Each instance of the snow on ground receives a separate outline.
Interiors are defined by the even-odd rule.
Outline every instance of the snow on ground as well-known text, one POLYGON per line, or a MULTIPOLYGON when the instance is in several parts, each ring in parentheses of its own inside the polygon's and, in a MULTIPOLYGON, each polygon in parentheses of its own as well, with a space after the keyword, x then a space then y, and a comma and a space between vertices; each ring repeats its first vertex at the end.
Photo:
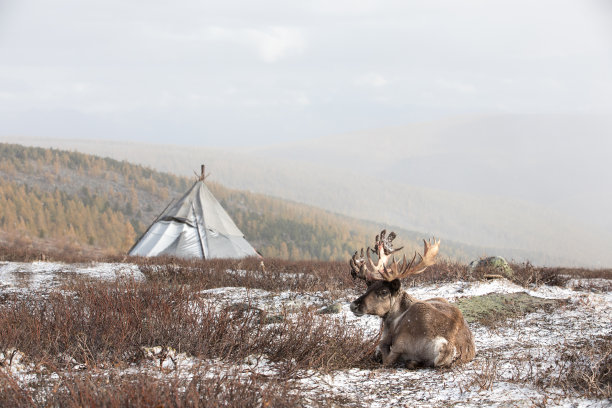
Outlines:
POLYGON ((408 288, 409 293, 419 299, 425 299, 437 297, 442 297, 450 301, 463 297, 479 296, 493 293, 508 294, 506 293, 526 292, 533 296, 549 299, 567 299, 576 293, 571 289, 548 286, 540 286, 535 290, 528 290, 505 279, 496 279, 482 282, 465 282, 461 281, 450 283, 423 286, 408 288))
MULTIPOLYGON (((508 321, 498 327, 471 324, 477 349, 477 357, 467 365, 446 369, 422 369, 416 370, 379 368, 374 370, 355 369, 339 370, 330 373, 308 372, 294 382, 315 405, 326 399, 341 405, 384 407, 396 406, 423 407, 534 406, 538 405, 568 407, 610 407, 612 403, 607 400, 594 400, 575 395, 568 395, 559 389, 550 388, 545 391, 533 385, 532 377, 554 366, 562 346, 601 336, 612 336, 612 293, 608 289, 611 281, 594 282, 574 279, 565 287, 539 286, 526 289, 504 279, 482 282, 457 282, 408 288, 409 293, 418 298, 443 297, 451 301, 461 298, 494 293, 526 292, 532 296, 549 299, 563 299, 568 301, 551 311, 541 311, 508 321), (593 291, 593 285, 606 289, 593 291)), ((349 304, 358 294, 348 289, 344 298, 334 300, 328 293, 271 292, 259 289, 227 287, 201 291, 200 295, 218 307, 240 304, 274 313, 290 313, 304 306, 320 309, 334 301, 341 304, 340 313, 322 316, 362 328, 367 336, 376 336, 380 329, 380 319, 372 316, 355 317, 350 311, 349 304)), ((24 263, 0 262, 0 294, 25 291, 48 292, 59 286, 62 280, 76 274, 104 280, 126 277, 145 279, 136 265, 103 263, 83 265, 70 265, 44 262, 24 263)), ((149 357, 143 364, 129 368, 126 372, 154 372, 161 376, 178 374, 188 379, 200 366, 210 371, 210 375, 225 371, 252 373, 273 376, 278 372, 265 356, 250 356, 241 364, 235 365, 215 360, 202 360, 153 345, 143 351, 149 357)), ((24 385, 36 378, 33 364, 23 365, 24 356, 10 349, 0 356, 0 365, 6 366, 7 353, 13 353, 15 362, 8 371, 24 385)))
POLYGON ((19 262, 0 262, 0 293, 19 293, 46 292, 61 285, 62 281, 74 275, 79 275, 94 279, 112 280, 121 277, 133 278, 137 280, 144 279, 144 275, 140 271, 137 265, 122 263, 64 264, 65 263, 42 262, 23 263, 19 262))
MULTIPOLYGON (((490 328, 475 324, 471 325, 478 353, 475 360, 463 366, 445 370, 431 369, 410 370, 398 369, 360 370, 342 370, 329 375, 317 375, 305 381, 304 385, 315 395, 342 396, 372 407, 396 406, 423 407, 434 406, 534 406, 543 401, 549 406, 610 407, 612 402, 565 396, 561 390, 539 390, 529 384, 528 376, 533 370, 539 372, 555 366, 558 348, 565 343, 571 343, 589 337, 611 334, 612 302, 598 296, 593 304, 578 310, 563 308, 552 313, 536 312, 517 320, 506 326, 490 328), (491 375, 494 382, 490 382, 491 375)), ((378 331, 379 321, 370 320, 370 333, 378 331)))
POLYGON ((249 289, 241 287, 222 287, 201 291, 200 295, 205 298, 213 300, 217 306, 226 306, 240 304, 246 304, 253 308, 264 310, 270 312, 279 313, 285 311, 294 311, 299 309, 304 306, 322 306, 328 302, 328 295, 320 292, 302 293, 298 293, 290 291, 285 291, 276 293, 260 289, 249 289))
MULTIPOLYGON (((499 327, 491 328, 476 324, 471 325, 478 353, 474 361, 464 366, 448 370, 426 369, 412 371, 403 369, 352 370, 340 370, 330 374, 310 373, 300 384, 314 400, 322 395, 373 407, 398 406, 416 407, 441 406, 533 406, 543 402, 547 406, 588 407, 609 407, 611 402, 566 396, 561 390, 550 389, 545 392, 530 385, 526 377, 528 372, 555 367, 556 352, 561 345, 599 336, 612 335, 612 292, 596 293, 577 291, 570 288, 543 286, 528 289, 502 279, 484 282, 458 282, 409 288, 409 293, 418 298, 443 297, 451 301, 461 298, 488 294, 525 292, 538 298, 568 300, 568 305, 561 306, 552 312, 534 312, 499 327), (494 382, 489 384, 487 378, 494 375, 494 382)), ((277 310, 286 298, 303 304, 325 302, 327 297, 323 293, 297 294, 289 292, 273 293, 262 290, 247 290, 243 288, 217 288, 205 292, 214 295, 216 300, 230 304, 247 299, 252 307, 277 310)), ((352 294, 342 300, 341 312, 334 316, 339 320, 364 329, 367 336, 376 336, 380 329, 380 318, 372 316, 356 317, 351 313, 349 303, 357 294, 352 294)))

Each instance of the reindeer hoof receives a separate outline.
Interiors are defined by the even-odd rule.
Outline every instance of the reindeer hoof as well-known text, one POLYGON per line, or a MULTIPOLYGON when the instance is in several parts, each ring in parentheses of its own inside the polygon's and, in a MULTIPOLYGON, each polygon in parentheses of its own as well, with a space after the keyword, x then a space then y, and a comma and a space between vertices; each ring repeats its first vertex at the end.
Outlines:
POLYGON ((419 368, 420 366, 419 362, 414 360, 410 360, 405 362, 405 368, 408 369, 413 370, 419 368))

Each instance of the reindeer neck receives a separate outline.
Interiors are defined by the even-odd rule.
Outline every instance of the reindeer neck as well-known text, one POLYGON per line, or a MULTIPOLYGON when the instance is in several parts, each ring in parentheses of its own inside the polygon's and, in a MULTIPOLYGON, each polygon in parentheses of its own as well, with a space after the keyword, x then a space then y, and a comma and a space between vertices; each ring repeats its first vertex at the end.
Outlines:
POLYGON ((383 318, 384 323, 387 324, 392 322, 410 307, 410 305, 418 300, 403 290, 401 290, 397 295, 392 305, 390 310, 383 318))

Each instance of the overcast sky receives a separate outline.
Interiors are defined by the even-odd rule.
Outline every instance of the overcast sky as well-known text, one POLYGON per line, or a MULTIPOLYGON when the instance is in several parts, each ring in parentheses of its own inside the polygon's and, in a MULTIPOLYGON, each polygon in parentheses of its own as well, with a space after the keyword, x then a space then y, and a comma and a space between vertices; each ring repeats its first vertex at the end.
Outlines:
POLYGON ((322 1, 76 0, 0 0, 0 135, 125 139, 206 146, 257 145, 388 126, 465 114, 500 113, 612 113, 612 6, 605 0, 526 0, 322 1))

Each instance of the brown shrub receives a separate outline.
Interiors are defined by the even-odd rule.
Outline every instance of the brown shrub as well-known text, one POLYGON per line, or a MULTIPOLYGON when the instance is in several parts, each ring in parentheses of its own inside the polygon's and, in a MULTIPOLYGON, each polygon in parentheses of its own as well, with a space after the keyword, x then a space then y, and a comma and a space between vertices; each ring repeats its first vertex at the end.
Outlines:
POLYGON ((296 291, 340 291, 353 286, 355 284, 349 274, 348 269, 343 263, 337 262, 286 261, 277 259, 270 259, 265 261, 265 269, 261 269, 260 260, 254 258, 238 260, 221 259, 207 260, 184 260, 173 258, 131 258, 139 264, 140 269, 149 280, 174 284, 188 284, 195 288, 204 289, 229 286, 236 287, 258 288, 271 291, 291 290, 296 291))
MULTIPOLYGON (((290 261, 278 259, 265 259, 265 272, 261 271, 260 260, 255 258, 238 260, 186 260, 163 257, 129 259, 137 264, 148 279, 170 283, 190 284, 203 289, 226 286, 256 288, 272 291, 290 290, 295 291, 328 291, 333 293, 352 288, 360 291, 366 288, 364 281, 352 279, 347 262, 303 261, 290 261), (242 271, 242 273, 230 273, 226 271, 242 271)), ((407 278, 404 283, 408 286, 464 280, 475 280, 483 277, 471 273, 467 266, 454 262, 442 261, 430 267, 424 273, 407 278)))
POLYGON ((0 261, 27 262, 46 260, 51 261, 70 263, 78 263, 94 261, 104 261, 115 262, 126 258, 124 255, 109 251, 96 248, 64 239, 56 239, 54 240, 33 238, 15 233, 10 233, 0 232, 0 261))
POLYGON ((28 389, 16 387, 13 380, 0 372, 0 386, 5 392, 0 393, 0 406, 23 407, 107 407, 243 407, 264 406, 285 407, 301 405, 299 392, 291 388, 291 384, 285 381, 271 380, 255 376, 242 376, 232 371, 214 376, 207 375, 206 367, 201 367, 189 380, 177 376, 164 379, 148 374, 121 375, 113 374, 101 376, 89 373, 79 374, 65 374, 52 384, 40 384, 36 387, 28 389))
POLYGON ((568 396, 577 396, 588 398, 610 399, 612 395, 612 336, 605 336, 594 341, 583 341, 579 343, 567 343, 558 345, 551 355, 547 352, 544 356, 530 354, 529 352, 517 353, 512 360, 508 361, 511 368, 505 367, 503 373, 499 370, 505 365, 500 363, 494 353, 474 362, 474 372, 467 377, 460 385, 463 390, 475 389, 480 390, 489 389, 496 381, 505 381, 522 384, 529 384, 545 392, 554 387, 556 393, 559 389, 568 396), (542 364, 542 359, 552 361, 552 364, 542 364))
POLYGON ((24 390, 13 377, 9 375, 0 367, 0 406, 5 407, 36 407, 32 394, 24 390))
MULTIPOLYGON (((71 263, 96 262, 130 262, 138 264, 143 272, 148 278, 165 282, 198 285, 202 288, 208 288, 224 286, 242 286, 272 290, 329 291, 343 290, 354 285, 363 286, 360 282, 355 283, 350 277, 348 262, 328 261, 293 261, 271 258, 264 259, 266 275, 245 273, 245 276, 225 274, 225 270, 261 271, 261 260, 257 258, 235 260, 231 259, 189 260, 165 256, 149 258, 127 256, 119 253, 99 250, 95 248, 68 242, 43 240, 0 234, 0 261, 18 261, 27 262, 43 260, 71 263), (291 278, 287 278, 287 274, 295 274, 291 278)), ((562 286, 571 278, 586 279, 600 278, 612 280, 612 269, 561 268, 557 267, 537 267, 528 262, 511 264, 514 274, 512 281, 524 287, 543 284, 562 286)), ((421 274, 413 276, 405 281, 408 286, 464 280, 469 281, 485 279, 485 275, 492 272, 485 268, 470 269, 467 265, 452 261, 441 260, 421 274)))
POLYGON ((416 286, 425 284, 451 282, 460 280, 469 281, 475 280, 477 277, 472 274, 466 265, 451 261, 440 261, 435 264, 427 268, 423 273, 409 277, 406 281, 407 286, 416 286))
POLYGON ((514 274, 513 281, 520 285, 525 287, 532 284, 537 285, 543 284, 557 286, 565 286, 570 279, 612 279, 612 269, 598 269, 576 268, 546 267, 537 267, 528 262, 518 264, 511 264, 514 274))
POLYGON ((567 390, 574 390, 587 397, 602 398, 612 398, 612 335, 608 335, 593 342, 586 341, 581 344, 569 344, 559 350, 554 369, 539 378, 539 383, 545 386, 559 386, 567 390))
POLYGON ((18 348, 34 361, 45 361, 61 367, 66 364, 65 355, 70 356, 89 367, 138 361, 144 357, 141 348, 145 346, 169 346, 179 351, 203 358, 216 358, 237 362, 252 354, 261 354, 276 362, 283 362, 285 376, 307 368, 330 369, 368 364, 368 350, 372 350, 373 342, 364 340, 362 331, 339 324, 327 316, 313 316, 313 311, 303 307, 296 319, 285 318, 273 325, 266 324, 266 316, 258 309, 237 310, 217 307, 204 299, 186 285, 169 285, 156 282, 101 282, 93 283, 80 280, 70 288, 72 293, 52 292, 48 297, 36 299, 18 298, 0 305, 0 349, 18 348))

